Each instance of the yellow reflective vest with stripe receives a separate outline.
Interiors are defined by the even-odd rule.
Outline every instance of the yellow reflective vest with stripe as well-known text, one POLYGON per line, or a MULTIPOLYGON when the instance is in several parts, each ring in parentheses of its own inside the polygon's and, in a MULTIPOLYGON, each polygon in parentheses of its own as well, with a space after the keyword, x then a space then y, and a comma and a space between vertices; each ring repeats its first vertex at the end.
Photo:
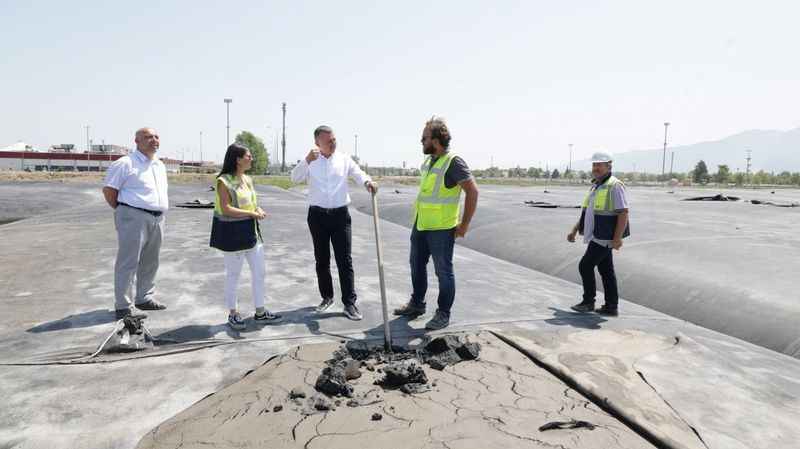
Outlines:
POLYGON ((460 200, 461 188, 458 184, 452 188, 446 188, 445 183, 445 174, 456 154, 448 152, 434 161, 432 157, 428 156, 421 168, 420 186, 418 195, 414 205, 414 217, 417 229, 421 231, 454 229, 458 224, 460 215, 460 200))
MULTIPOLYGON (((230 195, 231 206, 240 209, 248 211, 255 211, 257 207, 256 193, 251 180, 248 176, 244 175, 240 181, 234 176, 228 174, 224 174, 216 178, 225 185, 230 195)), ((236 218, 224 216, 221 207, 221 203, 219 190, 215 187, 216 195, 215 202, 214 215, 224 221, 237 221, 251 218, 248 217, 242 218, 236 218)))
MULTIPOLYGON (((588 192, 583 201, 582 206, 581 224, 580 228, 583 235, 584 231, 585 213, 593 213, 594 217, 594 225, 593 236, 598 239, 605 240, 612 240, 615 232, 618 213, 614 208, 612 190, 616 188, 625 186, 618 178, 610 175, 604 183, 593 188, 594 194, 594 206, 592 211, 588 211, 589 202, 592 191, 588 192)), ((629 228, 627 225, 622 237, 629 237, 629 228)))

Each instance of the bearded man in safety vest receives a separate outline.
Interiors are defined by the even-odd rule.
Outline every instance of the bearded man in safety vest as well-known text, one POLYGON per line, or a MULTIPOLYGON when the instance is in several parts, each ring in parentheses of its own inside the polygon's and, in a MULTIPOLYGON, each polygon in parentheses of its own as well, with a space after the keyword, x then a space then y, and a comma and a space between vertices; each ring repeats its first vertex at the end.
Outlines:
POLYGON ((609 316, 618 316, 618 288, 613 263, 612 249, 620 250, 623 244, 621 240, 629 235, 628 216, 628 204, 626 198, 624 184, 611 174, 612 157, 606 153, 595 153, 592 158, 592 167, 593 185, 583 201, 581 217, 577 224, 573 226, 567 237, 568 242, 574 242, 576 235, 579 231, 588 247, 579 264, 579 270, 583 285, 583 300, 570 308, 583 313, 595 311, 596 286, 594 270, 596 266, 601 276, 604 290, 605 304, 596 310, 598 314, 609 316))
POLYGON ((455 238, 465 236, 477 206, 478 192, 476 183, 463 159, 449 151, 451 135, 443 118, 433 117, 426 124, 423 130, 421 141, 426 158, 421 168, 420 190, 414 205, 414 213, 411 237, 410 262, 413 292, 408 303, 395 310, 393 314, 415 318, 425 313, 425 296, 427 289, 427 265, 429 258, 433 259, 439 287, 437 310, 433 318, 425 324, 426 329, 436 330, 448 327, 450 320, 450 313, 455 297, 455 280, 453 268, 453 254, 455 238), (462 189, 465 193, 464 215, 460 217, 460 200, 462 189))

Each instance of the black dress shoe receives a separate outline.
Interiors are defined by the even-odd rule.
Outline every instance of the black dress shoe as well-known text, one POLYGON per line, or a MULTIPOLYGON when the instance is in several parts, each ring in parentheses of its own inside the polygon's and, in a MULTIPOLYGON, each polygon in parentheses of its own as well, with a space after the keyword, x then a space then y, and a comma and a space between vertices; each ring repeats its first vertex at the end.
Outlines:
POLYGON ((594 302, 585 302, 585 301, 578 304, 574 305, 570 307, 574 311, 582 313, 586 313, 594 311, 594 302))
POLYGON ((407 316, 416 318, 417 317, 425 314, 425 306, 419 306, 415 304, 411 301, 402 306, 398 308, 394 309, 393 314, 399 316, 407 316))
POLYGON ((618 310, 615 306, 614 308, 604 305, 603 306, 597 309, 596 311, 599 315, 616 317, 617 315, 618 317, 618 310))
POLYGON ((140 310, 163 310, 167 308, 167 306, 154 300, 150 300, 140 304, 136 304, 135 307, 140 310))

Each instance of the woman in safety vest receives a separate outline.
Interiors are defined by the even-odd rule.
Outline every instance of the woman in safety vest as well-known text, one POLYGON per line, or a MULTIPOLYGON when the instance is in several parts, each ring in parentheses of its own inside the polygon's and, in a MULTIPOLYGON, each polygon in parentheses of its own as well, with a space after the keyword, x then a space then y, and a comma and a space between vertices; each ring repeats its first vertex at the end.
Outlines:
POLYGON ((242 330, 247 327, 238 310, 236 291, 244 259, 247 259, 251 272, 253 298, 257 310, 252 320, 257 323, 275 323, 281 321, 281 316, 267 311, 264 306, 265 296, 265 261, 263 243, 258 222, 266 217, 265 213, 258 205, 252 179, 244 173, 252 167, 252 155, 248 148, 235 142, 228 147, 222 168, 216 179, 216 198, 210 245, 224 251, 224 262, 226 274, 224 285, 224 296, 226 305, 229 310, 228 325, 235 330, 242 330))

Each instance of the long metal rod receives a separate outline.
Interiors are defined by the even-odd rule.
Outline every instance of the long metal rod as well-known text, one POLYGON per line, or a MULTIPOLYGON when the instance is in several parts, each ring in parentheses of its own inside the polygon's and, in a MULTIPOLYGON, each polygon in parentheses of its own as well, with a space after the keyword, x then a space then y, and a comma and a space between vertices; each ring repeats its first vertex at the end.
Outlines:
POLYGON ((382 248, 379 224, 379 220, 376 193, 371 192, 374 225, 376 241, 379 278, 384 326, 384 347, 387 352, 391 352, 392 345, 391 332, 389 323, 388 306, 386 296, 386 292, 382 248))
POLYGON ((664 143, 662 155, 662 179, 665 174, 665 163, 666 158, 667 136, 667 131, 669 124, 670 126, 669 122, 665 122, 664 125, 664 143))

